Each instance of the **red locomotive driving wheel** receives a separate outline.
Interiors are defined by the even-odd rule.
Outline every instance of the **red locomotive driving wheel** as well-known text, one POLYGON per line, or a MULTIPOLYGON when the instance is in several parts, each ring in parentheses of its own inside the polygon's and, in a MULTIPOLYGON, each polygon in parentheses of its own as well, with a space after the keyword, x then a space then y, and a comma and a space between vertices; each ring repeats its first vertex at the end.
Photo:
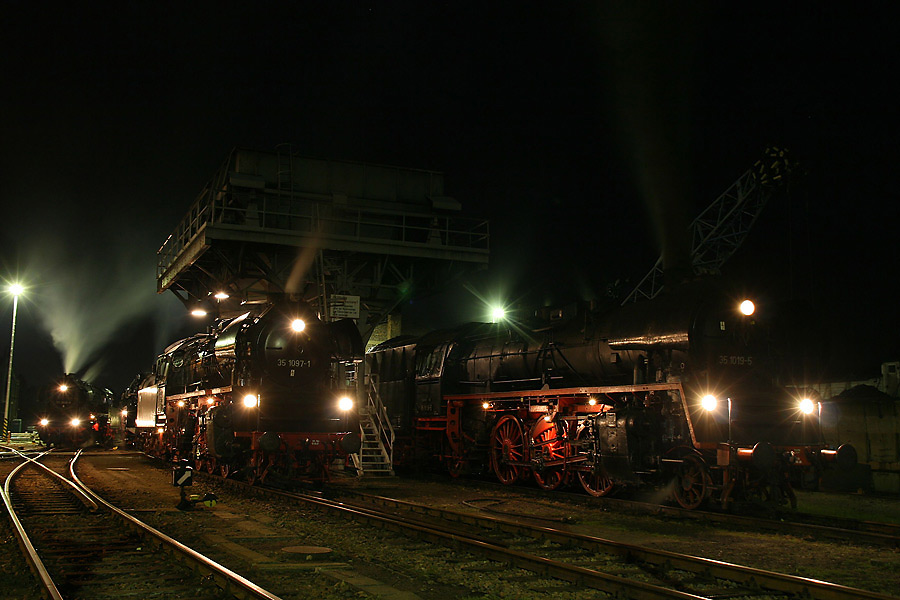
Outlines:
POLYGON ((521 463, 525 458, 525 449, 523 432, 521 424, 518 419, 510 415, 506 415, 500 419, 494 428, 491 437, 491 459, 492 467, 499 481, 507 485, 513 484, 520 477, 520 467, 511 463, 521 463))
POLYGON ((534 471, 534 479, 539 486, 546 490, 555 490, 566 480, 565 459, 568 455, 569 446, 565 438, 565 434, 560 438, 560 428, 556 422, 548 422, 541 417, 535 423, 532 429, 532 437, 534 448, 541 458, 545 466, 534 471), (546 467, 546 463, 555 463, 560 462, 562 464, 552 464, 546 467))
POLYGON ((683 508, 691 510, 698 508, 706 498, 709 490, 710 478, 703 460, 695 454, 689 454, 684 457, 675 479, 673 493, 676 501, 683 508))

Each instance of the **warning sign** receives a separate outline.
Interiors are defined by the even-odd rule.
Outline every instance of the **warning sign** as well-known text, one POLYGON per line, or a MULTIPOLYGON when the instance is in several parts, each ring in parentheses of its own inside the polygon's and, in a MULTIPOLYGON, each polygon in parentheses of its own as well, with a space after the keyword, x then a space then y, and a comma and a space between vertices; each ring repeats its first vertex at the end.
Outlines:
POLYGON ((330 298, 329 315, 333 318, 347 318, 358 319, 360 311, 360 296, 333 294, 330 298))

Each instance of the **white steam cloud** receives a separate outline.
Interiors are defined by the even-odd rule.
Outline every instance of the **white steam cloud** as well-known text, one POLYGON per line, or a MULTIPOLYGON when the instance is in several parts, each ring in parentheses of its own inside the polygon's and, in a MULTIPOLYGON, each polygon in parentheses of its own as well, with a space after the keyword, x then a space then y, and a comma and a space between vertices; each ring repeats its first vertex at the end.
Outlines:
MULTIPOLYGON (((161 296, 156 293, 156 255, 147 245, 122 243, 113 244, 110 238, 95 247, 77 244, 59 237, 54 241, 43 240, 28 261, 39 275, 32 298, 42 324, 51 337, 61 356, 66 373, 79 373, 85 379, 93 382, 108 363, 113 359, 106 347, 119 336, 128 336, 148 318, 168 312, 177 301, 169 295, 161 296)), ((171 320, 158 317, 157 322, 171 320)))

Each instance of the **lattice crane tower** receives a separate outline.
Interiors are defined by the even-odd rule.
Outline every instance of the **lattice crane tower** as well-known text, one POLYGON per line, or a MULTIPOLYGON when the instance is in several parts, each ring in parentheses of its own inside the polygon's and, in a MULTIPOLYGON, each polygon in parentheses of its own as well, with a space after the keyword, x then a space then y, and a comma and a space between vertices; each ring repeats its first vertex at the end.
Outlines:
MULTIPOLYGON (((772 147, 766 150, 763 158, 759 160, 739 178, 722 194, 696 217, 690 226, 692 242, 691 249, 691 261, 693 272, 698 275, 719 273, 723 264, 731 257, 742 244, 771 196, 786 180, 792 166, 786 150, 772 147)), ((654 266, 621 304, 655 298, 663 288, 663 259, 661 255, 654 266)))

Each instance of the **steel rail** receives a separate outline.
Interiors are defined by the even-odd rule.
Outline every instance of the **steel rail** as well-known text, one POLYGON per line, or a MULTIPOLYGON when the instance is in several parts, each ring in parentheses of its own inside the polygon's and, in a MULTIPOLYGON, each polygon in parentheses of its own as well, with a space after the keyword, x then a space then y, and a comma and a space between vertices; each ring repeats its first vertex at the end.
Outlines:
POLYGON ((338 501, 266 488, 255 487, 225 479, 233 486, 241 486, 258 494, 298 500, 329 510, 335 511, 388 530, 403 533, 413 532, 421 538, 434 543, 449 543, 456 547, 467 547, 492 560, 509 564, 530 571, 601 590, 620 597, 636 600, 711 600, 706 597, 612 575, 591 569, 568 564, 513 549, 450 529, 423 523, 412 523, 397 516, 364 507, 354 506, 338 501))
MULTIPOLYGON (((87 507, 89 511, 94 512, 98 509, 98 505, 87 494, 71 481, 38 461, 37 459, 29 457, 17 450, 13 450, 33 465, 42 469, 50 475, 54 477, 62 483, 70 487, 82 503, 87 507)), ((49 453, 53 450, 49 450, 39 455, 38 459, 49 453)))
POLYGON ((121 518, 134 530, 141 535, 148 537, 196 565, 199 572, 206 576, 211 576, 217 584, 237 597, 256 600, 281 600, 280 598, 255 584, 247 579, 139 520, 111 504, 97 494, 83 483, 75 473, 75 463, 82 453, 80 449, 69 463, 69 471, 73 481, 87 494, 96 501, 121 518))
MULTIPOLYGON (((800 513, 793 516, 799 520, 777 520, 705 510, 691 510, 636 500, 611 497, 589 497, 582 493, 555 490, 552 495, 554 499, 567 501, 580 506, 609 509, 636 514, 675 517, 703 523, 718 524, 754 531, 762 530, 798 536, 813 536, 823 539, 851 541, 893 547, 900 547, 900 537, 897 532, 900 526, 893 524, 861 521, 855 522, 860 528, 823 525, 802 521, 804 517, 815 518, 815 515, 807 515, 800 513), (876 530, 881 525, 882 531, 876 530)), ((548 494, 538 489, 519 486, 514 491, 519 494, 542 498, 546 498, 548 494)), ((498 483, 479 481, 478 486, 500 489, 504 494, 509 492, 509 487, 498 483)))
POLYGON ((592 551, 603 551, 627 558, 663 567, 710 575, 718 578, 784 593, 798 594, 802 597, 820 600, 897 600, 897 597, 850 587, 814 579, 784 574, 731 563, 634 545, 542 526, 519 523, 498 517, 477 515, 444 509, 439 509, 396 499, 359 494, 373 501, 448 520, 485 527, 485 523, 509 532, 526 532, 533 537, 544 539, 563 544, 575 544, 592 551))
MULTIPOLYGON (((7 477, 4 483, 2 494, 4 504, 12 522, 14 531, 31 569, 35 572, 47 596, 52 600, 64 600, 28 536, 12 505, 9 489, 12 479, 26 466, 31 463, 24 461, 14 468, 7 477)), ((50 452, 43 452, 39 457, 50 452)))

